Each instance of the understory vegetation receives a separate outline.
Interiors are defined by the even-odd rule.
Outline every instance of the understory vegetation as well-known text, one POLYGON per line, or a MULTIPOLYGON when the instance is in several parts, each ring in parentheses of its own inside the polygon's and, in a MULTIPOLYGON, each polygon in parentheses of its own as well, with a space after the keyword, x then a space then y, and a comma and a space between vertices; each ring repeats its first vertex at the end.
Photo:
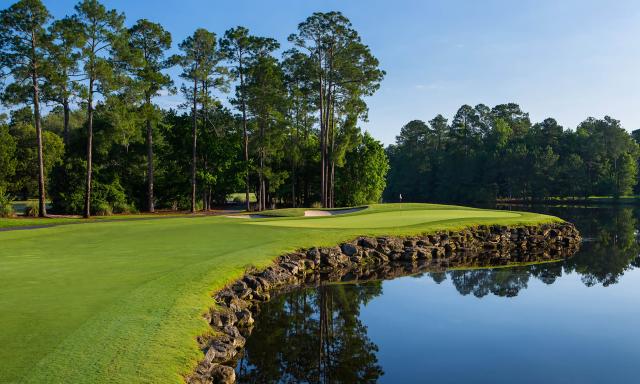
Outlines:
MULTIPOLYGON (((38 215, 46 216, 47 200, 55 213, 97 215, 143 211, 153 212, 156 208, 194 211, 210 209, 214 205, 224 203, 228 194, 242 192, 244 199, 237 198, 249 210, 264 210, 277 204, 291 206, 363 204, 380 201, 389 164, 382 144, 358 127, 367 117, 366 97, 376 93, 385 73, 348 19, 339 12, 313 13, 289 36, 287 48, 272 38, 254 35, 242 25, 218 35, 200 27, 179 43, 175 54, 171 34, 160 24, 144 19, 130 23, 122 12, 108 8, 97 0, 82 0, 73 8, 73 15, 54 20, 41 0, 19 0, 0 13, 0 53, 1 101, 5 114, 0 114, 0 196, 3 200, 38 198, 38 215), (181 102, 170 108, 160 108, 157 97, 181 94, 181 102), (180 68, 180 77, 168 75, 171 68, 180 68)), ((2 207, 2 216, 11 215, 2 207)))

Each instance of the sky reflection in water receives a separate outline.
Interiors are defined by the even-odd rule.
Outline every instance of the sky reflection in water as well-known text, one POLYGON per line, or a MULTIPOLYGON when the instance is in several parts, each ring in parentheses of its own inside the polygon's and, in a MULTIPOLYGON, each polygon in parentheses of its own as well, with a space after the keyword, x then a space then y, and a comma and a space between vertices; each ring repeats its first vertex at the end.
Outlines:
POLYGON ((536 208, 541 212, 555 214, 574 222, 588 240, 577 255, 563 262, 520 267, 427 273, 383 282, 331 285, 316 289, 299 290, 275 298, 263 307, 238 368, 239 382, 303 382, 318 383, 341 382, 426 382, 449 383, 466 382, 519 383, 636 383, 636 365, 640 358, 640 269, 639 248, 637 234, 639 212, 631 208, 536 208))

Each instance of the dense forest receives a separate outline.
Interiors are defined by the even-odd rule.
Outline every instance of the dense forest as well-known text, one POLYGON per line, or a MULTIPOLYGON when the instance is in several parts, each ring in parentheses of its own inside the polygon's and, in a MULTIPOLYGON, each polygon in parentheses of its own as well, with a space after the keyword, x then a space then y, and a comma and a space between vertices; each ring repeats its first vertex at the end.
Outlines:
POLYGON ((173 49, 172 35, 161 25, 144 19, 129 23, 122 12, 108 8, 96 0, 83 0, 76 5, 72 15, 55 20, 40 0, 20 0, 0 13, 0 62, 2 86, 1 100, 4 114, 0 115, 0 205, 7 216, 10 199, 39 198, 39 204, 30 208, 29 213, 45 216, 48 201, 55 212, 91 215, 161 209, 206 210, 226 200, 229 194, 241 192, 247 209, 264 210, 277 204, 291 206, 319 204, 325 207, 362 204, 379 200, 384 189, 388 162, 382 145, 357 125, 368 117, 365 98, 376 92, 385 73, 348 19, 339 12, 315 13, 302 22, 289 37, 286 50, 273 38, 252 35, 246 27, 234 27, 219 35, 200 27, 173 49), (180 93, 185 101, 176 109, 161 109, 157 103, 158 96, 180 93), (171 77, 169 68, 178 68, 181 75, 171 77), (256 196, 257 203, 250 207, 250 196, 256 196))
POLYGON ((403 126, 395 144, 386 148, 358 125, 368 117, 367 97, 375 93, 386 73, 347 18, 339 12, 315 13, 300 23, 283 48, 274 38, 253 35, 241 25, 218 35, 201 27, 176 45, 162 25, 143 19, 129 23, 124 14, 93 0, 83 0, 64 18, 54 19, 40 0, 21 0, 0 12, 0 149, 0 215, 11 215, 11 201, 38 197, 39 203, 28 208, 28 213, 45 216, 48 204, 57 213, 92 215, 162 210, 208 210, 232 196, 248 210, 262 210, 279 206, 350 206, 380 201, 486 202, 502 198, 531 200, 599 195, 618 197, 636 192, 640 131, 628 134, 617 120, 588 118, 575 129, 566 129, 551 118, 535 124, 517 104, 462 106, 450 122, 440 114, 428 122, 414 120, 403 126), (175 109, 160 108, 158 97, 179 94, 184 102, 175 109))
POLYGON ((584 198, 590 196, 607 196, 618 197, 630 194, 637 188, 640 130, 629 133, 621 127, 620 122, 610 117, 586 119, 573 130, 562 127, 552 117, 533 125, 528 115, 516 103, 498 105, 492 108, 482 104, 476 106, 462 105, 450 122, 440 114, 428 122, 414 120, 403 126, 395 144, 387 148, 390 165, 387 188, 384 195, 386 201, 399 201, 401 194, 404 201, 486 202, 502 198, 512 199, 539 200, 550 198, 584 198))

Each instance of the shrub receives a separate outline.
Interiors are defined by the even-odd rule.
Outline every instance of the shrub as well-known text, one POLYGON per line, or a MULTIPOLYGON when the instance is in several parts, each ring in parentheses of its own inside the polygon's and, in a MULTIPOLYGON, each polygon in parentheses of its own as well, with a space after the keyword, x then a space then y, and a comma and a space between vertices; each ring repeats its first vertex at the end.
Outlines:
POLYGON ((30 217, 37 217, 39 214, 39 203, 36 201, 28 201, 26 204, 24 211, 24 215, 30 217))
POLYGON ((116 201, 113 205, 113 213, 120 214, 128 214, 137 213, 139 212, 135 206, 134 204, 130 204, 120 201, 116 201))
POLYGON ((13 217, 14 215, 13 207, 11 203, 11 198, 5 192, 3 188, 0 188, 0 217, 5 218, 13 217))
POLYGON ((109 216, 113 214, 113 208, 105 201, 102 200, 95 203, 92 208, 93 208, 93 214, 99 216, 109 216))

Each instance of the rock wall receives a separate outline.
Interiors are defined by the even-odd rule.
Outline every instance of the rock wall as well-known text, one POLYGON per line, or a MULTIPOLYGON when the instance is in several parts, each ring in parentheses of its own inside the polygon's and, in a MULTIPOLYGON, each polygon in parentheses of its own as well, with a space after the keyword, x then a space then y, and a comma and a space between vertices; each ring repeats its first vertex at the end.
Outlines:
POLYGON ((454 267, 491 266, 559 259, 573 255, 578 249, 581 239, 574 225, 566 222, 533 226, 512 227, 500 226, 481 226, 458 231, 439 232, 427 235, 401 238, 388 236, 375 238, 364 237, 332 247, 302 250, 279 257, 272 266, 260 271, 251 271, 214 295, 217 306, 204 316, 214 330, 213 336, 201 337, 198 341, 205 355, 195 372, 187 379, 187 383, 234 383, 235 377, 234 366, 254 322, 253 316, 259 309, 259 304, 269 300, 273 293, 306 285, 315 285, 325 281, 360 281, 389 278, 427 271, 443 270, 454 267))

